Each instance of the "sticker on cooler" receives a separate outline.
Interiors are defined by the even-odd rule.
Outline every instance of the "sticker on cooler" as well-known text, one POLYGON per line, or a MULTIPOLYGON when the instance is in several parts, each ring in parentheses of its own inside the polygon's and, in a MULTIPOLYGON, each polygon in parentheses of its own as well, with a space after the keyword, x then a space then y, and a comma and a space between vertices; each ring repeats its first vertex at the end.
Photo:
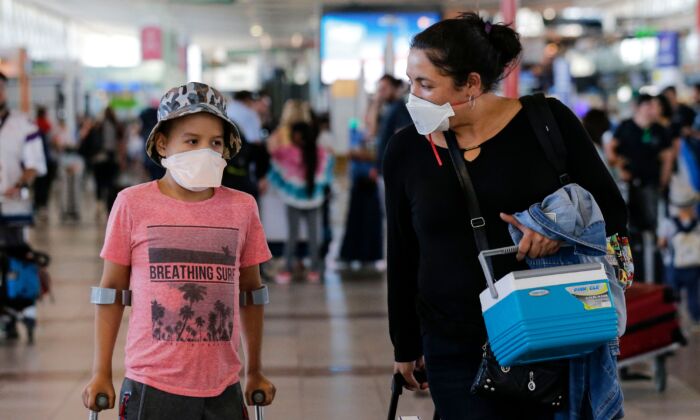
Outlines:
POLYGON ((592 310, 612 307, 612 303, 608 291, 608 284, 604 283, 599 283, 567 287, 565 290, 582 302, 585 310, 592 310))

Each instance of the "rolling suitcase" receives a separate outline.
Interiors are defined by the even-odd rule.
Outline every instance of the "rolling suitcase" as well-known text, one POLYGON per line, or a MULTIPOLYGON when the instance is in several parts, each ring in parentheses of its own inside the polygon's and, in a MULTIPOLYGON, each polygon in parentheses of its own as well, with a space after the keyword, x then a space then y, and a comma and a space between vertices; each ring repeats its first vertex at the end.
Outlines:
MULTIPOLYGON (((402 396, 403 389, 406 384, 406 381, 400 373, 397 373, 393 376, 391 388, 392 393, 387 420, 396 420, 396 416, 398 405, 398 401, 401 394, 402 396)), ((423 383, 428 382, 424 372, 420 371, 415 371, 414 376, 419 383, 423 383)), ((421 420, 415 416, 410 417, 402 416, 400 420, 421 420)), ((433 420, 440 420, 437 411, 434 412, 433 420)))
POLYGON ((625 335, 620 338, 620 355, 618 359, 622 360, 666 347, 676 343, 685 344, 686 340, 682 333, 676 304, 673 292, 668 286, 649 284, 636 283, 626 292, 627 314, 627 327, 625 335))

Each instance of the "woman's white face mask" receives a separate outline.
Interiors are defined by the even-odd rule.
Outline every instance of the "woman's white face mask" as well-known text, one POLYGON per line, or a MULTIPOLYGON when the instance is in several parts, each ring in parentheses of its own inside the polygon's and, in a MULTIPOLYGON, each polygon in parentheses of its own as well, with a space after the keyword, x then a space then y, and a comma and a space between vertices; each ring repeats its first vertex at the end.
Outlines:
POLYGON ((162 167, 166 167, 177 184, 186 189, 195 192, 200 192, 210 188, 215 188, 221 186, 223 171, 227 164, 222 155, 208 148, 174 154, 168 158, 161 159, 162 167))
POLYGON ((450 103, 438 105, 418 97, 410 93, 406 106, 411 117, 419 134, 423 135, 427 135, 437 131, 445 131, 449 129, 449 118, 456 115, 450 103))

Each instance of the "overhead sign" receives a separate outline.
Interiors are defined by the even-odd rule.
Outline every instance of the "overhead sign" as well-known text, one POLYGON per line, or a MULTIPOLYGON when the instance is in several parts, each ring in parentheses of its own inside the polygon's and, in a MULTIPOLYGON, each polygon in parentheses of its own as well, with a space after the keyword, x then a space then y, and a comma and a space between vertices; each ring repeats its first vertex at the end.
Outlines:
POLYGON ((679 67, 680 62, 679 36, 678 32, 664 31, 657 34, 659 45, 657 57, 657 68, 670 67, 679 67))
POLYGON ((142 60, 161 60, 163 57, 163 45, 162 32, 159 27, 143 27, 141 33, 142 60))

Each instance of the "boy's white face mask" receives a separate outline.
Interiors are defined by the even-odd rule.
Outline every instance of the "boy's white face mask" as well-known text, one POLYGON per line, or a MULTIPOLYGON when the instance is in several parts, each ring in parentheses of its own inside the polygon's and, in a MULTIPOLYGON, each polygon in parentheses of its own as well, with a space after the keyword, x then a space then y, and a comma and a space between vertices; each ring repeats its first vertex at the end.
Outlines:
POLYGON ((178 185, 188 190, 195 192, 200 192, 210 188, 215 188, 221 186, 223 171, 227 164, 222 155, 208 148, 178 153, 161 160, 162 166, 168 169, 171 175, 178 185))
POLYGON ((445 131, 449 129, 449 118, 456 115, 450 103, 438 105, 410 94, 406 106, 411 117, 419 134, 423 135, 427 135, 437 131, 445 131))

